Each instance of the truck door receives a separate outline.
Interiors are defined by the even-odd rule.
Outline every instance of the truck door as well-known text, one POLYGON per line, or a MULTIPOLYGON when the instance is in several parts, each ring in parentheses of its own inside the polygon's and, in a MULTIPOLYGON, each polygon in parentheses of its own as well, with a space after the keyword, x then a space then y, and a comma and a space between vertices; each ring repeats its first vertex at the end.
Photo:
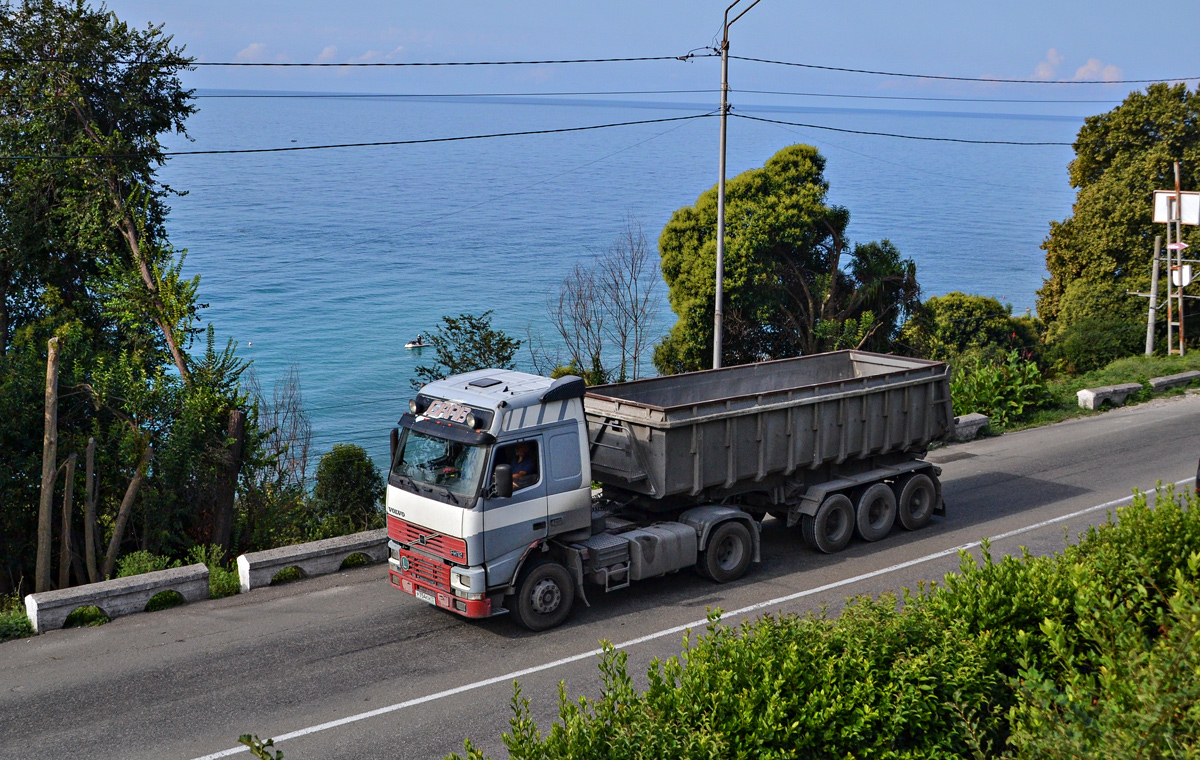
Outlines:
POLYGON ((533 436, 495 447, 488 471, 489 494, 494 494, 491 484, 496 464, 509 464, 513 470, 514 486, 512 496, 505 498, 489 495, 485 497, 483 521, 484 535, 484 557, 490 586, 510 583, 514 580, 512 574, 525 549, 536 540, 546 537, 548 533, 548 508, 545 451, 541 436, 533 436))

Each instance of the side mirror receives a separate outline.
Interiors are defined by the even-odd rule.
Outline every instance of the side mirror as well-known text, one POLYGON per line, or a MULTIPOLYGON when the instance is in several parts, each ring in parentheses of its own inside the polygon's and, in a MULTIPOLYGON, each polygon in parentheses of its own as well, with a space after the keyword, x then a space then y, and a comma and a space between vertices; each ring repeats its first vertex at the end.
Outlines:
POLYGON ((512 466, 508 464, 499 464, 494 468, 493 481, 493 488, 496 496, 500 498, 507 498, 511 497, 513 492, 512 471, 512 466))
POLYGON ((398 428, 393 428, 390 433, 390 454, 389 471, 395 462, 396 453, 398 448, 399 433, 398 428))

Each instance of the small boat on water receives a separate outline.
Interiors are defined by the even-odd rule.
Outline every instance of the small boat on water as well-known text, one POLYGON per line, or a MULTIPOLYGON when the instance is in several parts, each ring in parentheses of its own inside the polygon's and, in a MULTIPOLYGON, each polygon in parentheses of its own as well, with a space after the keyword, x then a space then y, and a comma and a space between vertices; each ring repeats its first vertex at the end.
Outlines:
POLYGON ((411 349, 422 348, 430 344, 424 341, 423 334, 419 334, 415 340, 410 341, 405 344, 405 349, 411 349))

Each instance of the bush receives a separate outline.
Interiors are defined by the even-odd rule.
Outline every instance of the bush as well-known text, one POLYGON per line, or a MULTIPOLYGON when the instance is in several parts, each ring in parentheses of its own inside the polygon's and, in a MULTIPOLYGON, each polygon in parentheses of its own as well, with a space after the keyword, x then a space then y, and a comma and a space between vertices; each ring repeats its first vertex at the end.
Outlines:
POLYGON ((0 597, 0 642, 12 639, 25 637, 33 635, 34 631, 27 615, 26 610, 19 594, 0 597))
POLYGON ((1144 352, 1146 326, 1144 322, 1139 324, 1116 317, 1098 316, 1085 318, 1062 329, 1049 346, 1047 358, 1059 370, 1073 375, 1087 373, 1104 367, 1114 360, 1144 352))
POLYGON ((1012 304, 1002 304, 996 299, 953 291, 942 296, 931 297, 920 305, 902 328, 899 341, 907 350, 919 356, 953 363, 966 355, 977 354, 987 358, 1013 350, 1035 351, 1039 344, 1039 323, 1029 317, 1012 317, 1012 304))
MULTIPOLYGON (((1136 742, 1144 742, 1143 757, 1197 756, 1199 727, 1196 586, 1200 576, 1200 499, 1183 510, 1168 489, 1151 510, 1142 497, 1058 555, 993 558, 985 543, 980 563, 964 551, 959 573, 948 575, 943 585, 905 594, 902 610, 890 596, 852 601, 838 621, 819 616, 764 617, 732 629, 711 617, 705 637, 685 637, 683 655, 650 665, 645 691, 636 690, 626 668, 626 654, 606 645, 600 664, 604 689, 598 699, 569 700, 560 684, 559 719, 542 735, 518 689, 514 694, 511 732, 502 737, 512 760, 549 760, 586 757, 625 758, 929 758, 975 756, 1133 757, 1136 742)), ((483 757, 468 741, 467 757, 483 757)))
POLYGON ((223 565, 222 560, 226 551, 219 545, 198 545, 189 550, 187 564, 205 564, 209 570, 209 577, 210 597, 219 598, 237 594, 240 590, 240 581, 237 571, 223 565))
POLYGON ((951 380, 951 393, 955 415, 981 413, 989 416, 992 424, 1005 427, 1049 398, 1046 384, 1035 362, 1022 359, 1018 351, 1011 351, 1004 358, 1003 363, 990 363, 976 357, 966 366, 957 368, 951 380))
POLYGON ((385 486, 379 470, 362 447, 351 444, 338 444, 320 459, 317 471, 312 504, 317 523, 312 538, 322 538, 382 527, 384 520, 380 507, 385 495, 385 486))
POLYGON ((125 555, 118 560, 116 577, 121 578, 178 567, 182 564, 178 561, 173 561, 168 557, 157 555, 148 551, 136 551, 125 555))

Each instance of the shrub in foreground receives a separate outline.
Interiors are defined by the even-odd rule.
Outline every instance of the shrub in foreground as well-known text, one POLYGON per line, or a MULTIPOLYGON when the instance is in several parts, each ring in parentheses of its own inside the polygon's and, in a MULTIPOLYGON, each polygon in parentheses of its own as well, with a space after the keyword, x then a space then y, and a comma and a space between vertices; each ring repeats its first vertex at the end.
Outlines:
MULTIPOLYGON (((1195 756, 1200 747, 1200 642, 1195 635, 1200 624, 1200 501, 1184 510, 1167 490, 1152 510, 1141 495, 1113 521, 1085 533, 1079 543, 1052 557, 1019 556, 994 560, 985 544, 981 563, 965 553, 959 570, 940 585, 905 594, 902 608, 890 597, 855 599, 836 621, 823 615, 767 617, 730 629, 711 615, 706 636, 685 638, 683 654, 651 665, 645 691, 636 690, 626 668, 626 654, 607 647, 600 663, 604 689, 599 699, 571 701, 560 685, 560 720, 545 734, 540 733, 518 688, 513 698, 512 731, 503 738, 512 760, 583 758, 883 758, 1195 756)), ((484 757, 468 740, 467 758, 484 757)))

